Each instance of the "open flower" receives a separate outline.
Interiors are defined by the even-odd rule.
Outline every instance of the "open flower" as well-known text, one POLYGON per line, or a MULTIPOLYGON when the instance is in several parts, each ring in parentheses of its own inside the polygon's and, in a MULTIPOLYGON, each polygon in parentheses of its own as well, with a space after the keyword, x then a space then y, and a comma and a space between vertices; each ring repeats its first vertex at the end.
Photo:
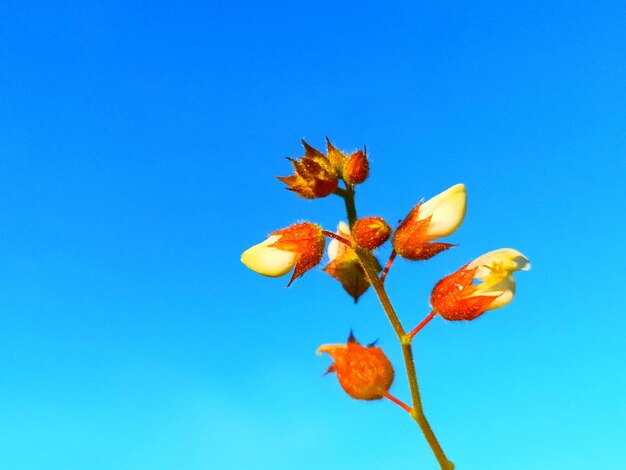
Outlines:
POLYGON ((358 343, 351 332, 347 344, 329 344, 320 346, 316 354, 327 353, 335 360, 328 369, 326 373, 336 372, 340 384, 346 393, 353 398, 363 400, 373 400, 382 399, 391 386, 394 378, 394 371, 390 362, 381 349, 373 345, 363 346, 358 343))
POLYGON ((294 271, 288 286, 298 277, 321 262, 325 246, 325 238, 320 227, 314 223, 304 222, 273 232, 267 240, 248 249, 241 256, 242 263, 252 270, 260 274, 271 277, 279 277, 285 275, 295 267, 294 271))
POLYGON ((331 161, 322 153, 309 145, 303 139, 302 143, 305 148, 305 154, 299 161, 288 157, 294 167, 294 175, 276 178, 288 185, 286 189, 292 191, 304 198, 311 199, 325 197, 332 193, 337 188, 338 180, 337 173, 331 161))
POLYGON ((406 217, 395 232, 392 241, 395 251, 402 257, 412 260, 423 260, 428 259, 454 245, 432 241, 447 236, 459 228, 464 218, 466 210, 466 190, 463 184, 453 186, 423 203, 418 203, 406 217))
POLYGON ((434 313, 438 313, 447 320, 455 321, 462 320, 473 320, 487 311, 502 307, 511 302, 515 293, 515 280, 512 272, 530 269, 530 264, 527 258, 518 251, 510 248, 504 248, 489 252, 477 258, 456 272, 440 280, 431 292, 431 303, 434 313))

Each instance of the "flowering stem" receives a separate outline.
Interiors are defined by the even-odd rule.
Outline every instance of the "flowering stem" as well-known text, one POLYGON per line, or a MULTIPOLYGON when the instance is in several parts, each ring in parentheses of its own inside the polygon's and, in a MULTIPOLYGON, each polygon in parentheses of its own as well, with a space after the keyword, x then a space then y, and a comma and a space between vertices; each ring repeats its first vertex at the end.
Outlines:
POLYGON ((412 398, 412 408, 410 412, 411 417, 416 421, 422 431, 442 470, 454 470, 454 464, 447 459, 424 414, 415 368, 411 345, 411 339, 405 332, 398 318, 388 297, 383 285, 378 276, 371 252, 358 248, 356 252, 364 268, 366 276, 374 289, 393 328, 401 343, 404 360, 412 398))
POLYGON ((380 277, 381 282, 385 283, 384 282, 387 275, 398 253, 394 250, 392 250, 388 261, 380 277))
POLYGON ((326 230, 322 230, 322 233, 326 236, 337 240, 345 244, 349 247, 351 247, 351 242, 347 239, 333 232, 331 232, 326 230))
POLYGON ((413 338, 424 326, 432 320, 436 314, 437 312, 433 310, 430 314, 426 317, 408 334, 409 338, 413 338))
POLYGON ((411 338, 406 334, 396 313, 388 297, 383 284, 380 280, 375 266, 373 256, 370 251, 358 248, 356 252, 363 267, 367 278, 374 289, 393 328, 401 343, 404 360, 412 398, 412 408, 410 412, 411 417, 416 421, 420 428, 439 463, 442 470, 453 470, 454 464, 447 459, 428 422, 424 414, 415 368, 411 345, 411 338))
POLYGON ((411 412, 411 407, 389 393, 387 392, 383 392, 382 395, 384 397, 401 407, 404 410, 409 413, 411 412))
MULTIPOLYGON (((412 407, 409 412, 410 416, 416 421, 425 437, 442 470, 454 470, 454 464, 447 459, 444 452, 436 438, 424 414, 415 368, 411 345, 411 338, 406 333, 390 301, 383 284, 378 275, 375 259, 371 251, 356 247, 355 251, 364 269, 365 274, 369 282, 375 291, 386 315, 390 322, 401 344, 412 400, 412 407)), ((345 202, 347 214, 351 227, 356 219, 356 213, 353 187, 348 187, 351 189, 335 193, 342 196, 345 202)))

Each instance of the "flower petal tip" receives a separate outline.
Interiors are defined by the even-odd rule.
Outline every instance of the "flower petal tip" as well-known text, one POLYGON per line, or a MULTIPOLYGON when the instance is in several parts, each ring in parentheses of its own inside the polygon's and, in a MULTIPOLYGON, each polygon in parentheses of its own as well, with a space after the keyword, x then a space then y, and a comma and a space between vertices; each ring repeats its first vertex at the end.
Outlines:
POLYGON ((246 267, 259 274, 269 277, 282 277, 293 269, 297 260, 297 254, 292 252, 278 249, 271 246, 281 237, 279 236, 272 236, 263 242, 253 246, 242 253, 240 260, 246 267))
POLYGON ((327 353, 332 355, 333 354, 331 353, 340 348, 345 348, 346 346, 347 345, 339 344, 325 344, 319 346, 316 351, 316 355, 320 355, 324 353, 327 353))

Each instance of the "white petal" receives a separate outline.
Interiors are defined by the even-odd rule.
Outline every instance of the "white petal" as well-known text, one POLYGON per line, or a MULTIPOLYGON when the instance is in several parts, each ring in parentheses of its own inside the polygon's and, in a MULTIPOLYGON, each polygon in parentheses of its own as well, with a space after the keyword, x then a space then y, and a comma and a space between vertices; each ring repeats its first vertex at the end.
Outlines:
POLYGON ((250 248, 243 253, 241 257, 242 263, 252 270, 260 274, 270 277, 279 277, 288 273, 295 266, 297 259, 297 254, 289 251, 282 250, 268 246, 276 242, 281 237, 276 235, 270 237, 265 241, 250 248))
POLYGON ((516 287, 514 277, 511 275, 498 278, 493 277, 478 285, 476 290, 471 296, 486 295, 499 295, 489 306, 486 310, 493 310, 504 306, 511 302, 514 296, 516 287))
POLYGON ((428 231, 428 237, 431 239, 441 238, 449 235, 459 228, 463 221, 466 210, 466 190, 464 184, 457 184, 428 200, 420 206, 418 216, 419 221, 432 216, 430 225, 428 231))
POLYGON ((510 248, 502 248, 487 253, 477 258, 470 263, 467 268, 479 267, 474 278, 484 280, 491 276, 499 276, 497 277, 507 276, 511 273, 520 270, 530 270, 530 262, 525 256, 518 251, 510 248))
POLYGON ((350 229, 348 225, 345 222, 341 221, 340 221, 337 229, 338 233, 350 234, 350 229))
POLYGON ((329 243, 327 250, 327 253, 330 261, 334 260, 337 257, 338 251, 339 240, 332 239, 329 243))
MULTIPOLYGON (((343 251, 340 252, 340 249, 345 250, 345 245, 337 240, 333 239, 329 243, 327 250, 328 255, 330 260, 334 260, 337 256, 343 253, 343 251)), ((339 235, 349 239, 350 236, 350 231, 349 227, 345 222, 341 221, 338 225, 337 232, 339 235)))

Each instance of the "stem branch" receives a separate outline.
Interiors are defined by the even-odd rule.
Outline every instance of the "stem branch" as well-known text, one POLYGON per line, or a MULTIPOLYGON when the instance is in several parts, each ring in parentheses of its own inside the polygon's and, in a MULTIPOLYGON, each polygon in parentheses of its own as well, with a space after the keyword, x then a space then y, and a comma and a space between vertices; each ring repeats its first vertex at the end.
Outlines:
POLYGON ((409 413, 411 413, 411 407, 394 396, 387 392, 383 392, 382 395, 386 398, 399 406, 404 410, 409 413))
POLYGON ((397 255, 397 253, 393 248, 389 258, 389 259, 380 277, 381 282, 385 283, 384 282, 387 275, 397 255))
POLYGON ((423 319, 408 335, 411 338, 413 338, 426 324, 430 322, 437 312, 433 310, 433 311, 430 312, 428 316, 423 319))
POLYGON ((322 233, 326 236, 337 240, 343 243, 349 247, 352 247, 351 242, 347 239, 333 232, 328 231, 326 230, 322 230, 322 233))

